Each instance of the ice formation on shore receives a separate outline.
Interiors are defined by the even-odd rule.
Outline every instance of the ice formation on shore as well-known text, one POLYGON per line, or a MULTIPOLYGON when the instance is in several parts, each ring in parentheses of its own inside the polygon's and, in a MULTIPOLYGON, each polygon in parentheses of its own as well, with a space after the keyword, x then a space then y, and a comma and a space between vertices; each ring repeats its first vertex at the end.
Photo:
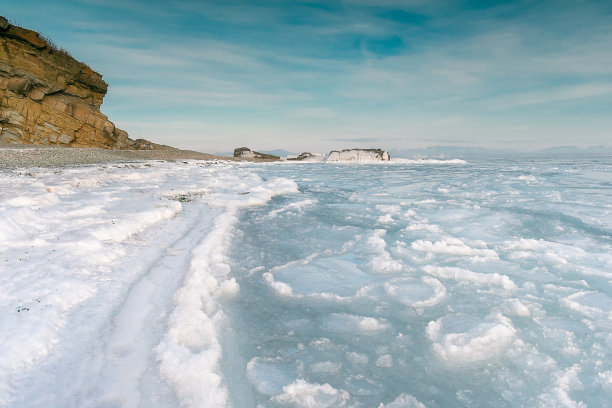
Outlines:
POLYGON ((391 160, 388 152, 380 149, 348 149, 340 151, 331 151, 325 160, 328 162, 345 162, 366 163, 387 161, 391 160))

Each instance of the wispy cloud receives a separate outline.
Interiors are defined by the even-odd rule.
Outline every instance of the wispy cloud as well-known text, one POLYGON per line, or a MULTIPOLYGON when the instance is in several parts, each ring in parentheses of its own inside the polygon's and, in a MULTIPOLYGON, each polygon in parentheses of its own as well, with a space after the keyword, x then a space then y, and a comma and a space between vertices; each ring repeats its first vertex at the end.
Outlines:
POLYGON ((612 103, 612 9, 603 2, 560 3, 549 0, 534 2, 520 0, 476 5, 468 1, 394 0, 274 1, 259 3, 238 0, 197 2, 182 0, 150 4, 132 0, 53 2, 31 0, 6 4, 7 15, 44 32, 104 75, 110 86, 103 108, 110 118, 129 123, 139 136, 153 132, 161 138, 169 120, 185 128, 185 140, 200 137, 215 143, 239 143, 245 134, 256 134, 277 147, 299 150, 303 139, 326 148, 332 143, 389 143, 401 148, 430 141, 485 144, 514 140, 531 144, 536 135, 543 144, 554 139, 568 145, 579 130, 580 115, 589 115, 589 139, 600 145, 612 122, 602 107, 612 103))
POLYGON ((538 105, 549 105, 553 103, 564 102, 572 102, 601 97, 612 97, 612 82, 610 83, 590 83, 568 86, 564 86, 537 91, 519 93, 505 96, 498 99, 490 105, 490 109, 496 110, 516 107, 538 105))
POLYGON ((318 107, 316 108, 303 108, 297 109, 293 111, 292 116, 299 118, 328 119, 334 117, 334 113, 331 109, 323 107, 318 107))

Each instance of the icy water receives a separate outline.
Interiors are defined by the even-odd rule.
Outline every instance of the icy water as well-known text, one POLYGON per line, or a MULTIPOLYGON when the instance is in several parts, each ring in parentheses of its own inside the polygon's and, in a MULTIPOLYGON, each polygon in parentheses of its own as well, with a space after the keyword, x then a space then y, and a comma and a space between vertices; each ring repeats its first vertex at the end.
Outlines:
POLYGON ((232 273, 240 287, 240 296, 225 306, 232 323, 225 334, 231 346, 222 359, 231 401, 236 406, 280 407, 284 406, 437 407, 545 406, 550 407, 612 406, 612 167, 609 160, 575 161, 526 160, 456 164, 254 166, 252 170, 265 179, 281 177, 296 181, 300 194, 277 196, 266 206, 248 208, 240 217, 231 252, 232 273))
POLYGON ((596 407, 612 407, 612 159, 413 161, 388 164, 239 164, 190 161, 110 164, 59 169, 22 169, 0 173, 0 407, 279 407, 596 407))

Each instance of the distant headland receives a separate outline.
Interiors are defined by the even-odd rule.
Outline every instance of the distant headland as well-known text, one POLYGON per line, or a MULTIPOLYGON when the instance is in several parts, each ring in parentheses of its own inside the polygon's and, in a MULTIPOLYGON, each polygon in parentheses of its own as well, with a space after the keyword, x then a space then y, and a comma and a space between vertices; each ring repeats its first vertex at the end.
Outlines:
MULTIPOLYGON (((372 148, 368 149, 355 148, 353 149, 345 149, 340 151, 334 150, 326 155, 316 153, 304 152, 297 156, 289 156, 285 159, 288 161, 320 162, 342 162, 365 163, 390 161, 390 155, 386 150, 372 148)), ((234 150, 234 157, 242 160, 254 159, 258 161, 282 161, 281 157, 274 155, 253 151, 245 146, 234 150)))

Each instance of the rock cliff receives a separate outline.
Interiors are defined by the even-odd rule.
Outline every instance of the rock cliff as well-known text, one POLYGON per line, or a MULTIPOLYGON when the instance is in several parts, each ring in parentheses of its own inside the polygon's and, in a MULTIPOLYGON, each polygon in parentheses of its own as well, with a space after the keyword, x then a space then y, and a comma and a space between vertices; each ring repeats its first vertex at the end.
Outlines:
POLYGON ((294 157, 287 157, 288 162, 289 161, 308 161, 306 162, 320 161, 324 160, 325 156, 317 153, 304 152, 294 157))
POLYGON ((101 76, 87 65, 76 60, 66 52, 55 47, 36 32, 10 24, 5 18, 0 16, 0 142, 69 146, 74 147, 98 147, 110 149, 156 149, 156 145, 143 139, 133 140, 128 138, 128 134, 114 125, 99 111, 108 86, 101 76))
POLYGON ((280 161, 280 157, 274 155, 253 151, 246 147, 242 147, 234 149, 234 158, 253 160, 264 161, 280 161))
POLYGON ((387 151, 380 149, 348 149, 340 151, 331 151, 325 161, 332 162, 358 162, 362 163, 386 161, 390 161, 390 156, 387 151))

